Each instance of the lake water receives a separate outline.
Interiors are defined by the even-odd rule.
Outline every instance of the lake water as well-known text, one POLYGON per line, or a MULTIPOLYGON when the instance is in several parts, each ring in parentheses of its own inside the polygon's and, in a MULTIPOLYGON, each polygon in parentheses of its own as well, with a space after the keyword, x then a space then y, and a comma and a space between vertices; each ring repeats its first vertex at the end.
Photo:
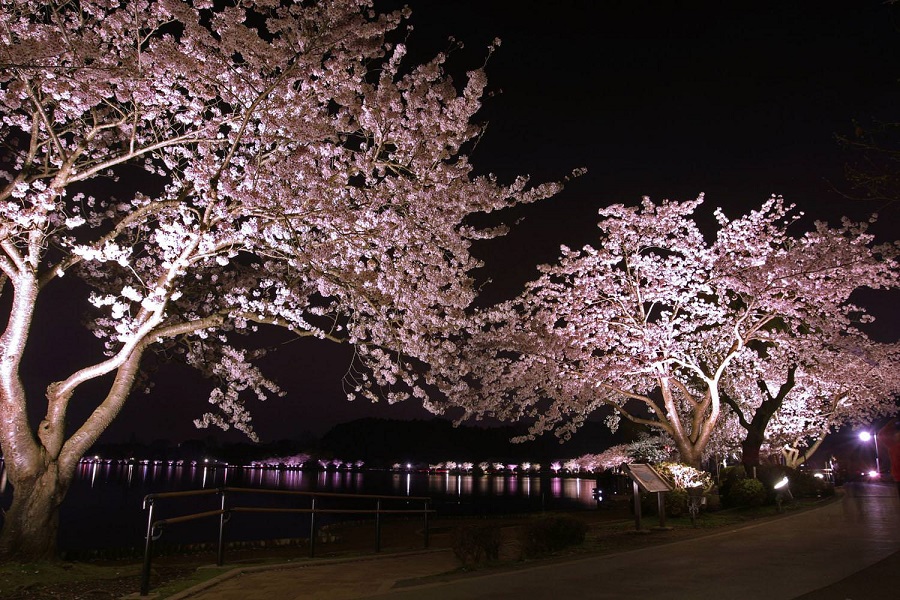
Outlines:
MULTIPOLYGON (((60 540, 62 549, 80 551, 116 548, 142 547, 146 526, 146 513, 142 506, 146 494, 227 487, 314 492, 386 495, 397 496, 399 501, 384 504, 382 508, 421 508, 422 504, 403 501, 405 497, 428 496, 439 515, 510 514, 555 509, 597 509, 592 493, 597 484, 594 477, 490 475, 365 470, 315 471, 251 467, 95 462, 84 461, 60 511, 60 540)), ((227 540, 307 537, 309 529, 309 516, 304 514, 255 514, 235 513, 227 527, 227 540)), ((219 494, 183 498, 163 498, 156 501, 154 520, 220 508, 219 494)), ((217 518, 171 526, 164 534, 164 541, 182 543, 215 540, 217 518)), ((309 508, 309 497, 270 494, 242 496, 238 499, 227 499, 228 506, 262 506, 272 508, 309 508)), ((321 499, 318 507, 374 509, 374 501, 355 501, 352 506, 335 499, 321 499)), ((4 508, 10 505, 11 491, 0 471, 0 502, 4 508)), ((321 525, 336 520, 333 516, 321 515, 318 520, 321 525)), ((354 519, 370 518, 345 516, 354 519)))

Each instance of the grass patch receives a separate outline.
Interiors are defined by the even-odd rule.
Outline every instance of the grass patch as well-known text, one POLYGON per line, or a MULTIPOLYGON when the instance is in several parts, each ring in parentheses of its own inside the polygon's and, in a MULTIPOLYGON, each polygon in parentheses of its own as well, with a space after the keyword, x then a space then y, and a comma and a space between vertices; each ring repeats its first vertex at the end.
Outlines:
POLYGON ((0 597, 6 597, 16 592, 34 587, 61 584, 69 584, 74 582, 119 579, 125 577, 131 577, 140 578, 140 565, 100 565, 88 563, 79 563, 55 562, 38 564, 24 563, 0 563, 0 597))

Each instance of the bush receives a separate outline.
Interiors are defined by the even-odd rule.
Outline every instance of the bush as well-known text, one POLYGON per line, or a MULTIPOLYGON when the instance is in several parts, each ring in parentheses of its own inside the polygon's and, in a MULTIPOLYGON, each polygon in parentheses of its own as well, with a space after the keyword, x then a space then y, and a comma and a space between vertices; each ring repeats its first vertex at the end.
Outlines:
POLYGON ((711 512, 716 511, 721 509, 721 498, 716 487, 709 493, 703 495, 706 499, 705 510, 711 512))
POLYGON ((531 558, 554 552, 569 546, 582 544, 585 540, 587 529, 586 523, 578 519, 566 516, 537 519, 527 524, 524 531, 523 550, 523 556, 531 558))
POLYGON ((794 496, 808 498, 820 498, 833 496, 835 492, 833 484, 823 479, 819 479, 808 473, 802 472, 797 472, 795 477, 791 479, 791 489, 794 496))
POLYGON ((678 517, 687 513, 688 507, 688 493, 685 489, 676 488, 665 494, 665 506, 666 514, 672 517, 678 517))
POLYGON ((765 483, 769 489, 770 500, 774 501, 775 494, 774 485, 784 477, 788 477, 791 494, 795 497, 811 498, 826 497, 834 494, 834 488, 832 484, 822 479, 818 479, 808 473, 799 471, 785 466, 777 465, 766 465, 759 468, 759 479, 765 483))
POLYGON ((755 507, 763 505, 766 501, 767 493, 766 487, 759 480, 753 479, 737 479, 730 485, 728 493, 728 502, 730 506, 741 507, 755 507))
POLYGON ((454 553, 464 568, 473 568, 485 563, 498 560, 501 540, 499 527, 491 525, 466 526, 457 530, 452 547, 454 553))
POLYGON ((663 462, 656 466, 656 470, 676 488, 684 489, 693 488, 700 488, 704 490, 710 489, 713 485, 712 476, 707 472, 681 463, 663 462))

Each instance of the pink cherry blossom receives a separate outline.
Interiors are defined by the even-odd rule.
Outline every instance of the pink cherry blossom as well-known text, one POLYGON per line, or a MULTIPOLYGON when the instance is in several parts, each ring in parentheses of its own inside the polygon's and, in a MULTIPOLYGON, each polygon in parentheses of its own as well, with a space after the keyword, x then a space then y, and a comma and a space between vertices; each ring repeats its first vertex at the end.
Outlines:
POLYGON ((0 196, 0 267, 4 292, 11 295, 0 345, 0 444, 15 493, 0 536, 0 554, 44 558, 55 554, 54 517, 80 459, 126 402, 147 351, 180 358, 215 380, 207 413, 198 415, 198 426, 236 427, 253 437, 249 403, 280 392, 255 366, 241 339, 265 325, 357 347, 345 382, 349 394, 394 402, 412 395, 426 400, 428 382, 419 366, 445 354, 444 339, 464 325, 465 311, 476 295, 467 273, 478 264, 468 251, 473 240, 500 234, 471 227, 466 217, 553 195, 559 185, 531 186, 525 177, 503 185, 491 176, 475 176, 464 150, 482 131, 473 121, 487 81, 479 68, 457 83, 446 73, 447 54, 417 66, 404 56, 402 24, 409 11, 376 16, 369 0, 257 1, 232 5, 177 0, 46 2, 19 0, 0 7, 0 128, 13 149, 2 161, 0 196), (42 291, 77 277, 87 284, 94 308, 89 327, 104 343, 105 355, 92 357, 89 349, 75 349, 83 367, 48 386, 45 398, 28 398, 18 373, 42 291), (88 419, 66 436, 67 409, 75 391, 96 380, 109 384, 88 419), (35 434, 27 419, 28 405, 46 400, 47 411, 35 434))
MULTIPOLYGON (((821 339, 842 340, 844 353, 873 349, 856 326, 870 317, 850 297, 859 287, 898 288, 898 265, 895 245, 875 246, 863 225, 847 223, 836 229, 819 222, 811 232, 793 232, 796 215, 779 197, 770 198, 760 209, 733 220, 717 210, 719 229, 714 236, 704 236, 693 217, 703 202, 703 197, 693 201, 655 203, 646 198, 638 208, 617 205, 602 209, 598 244, 574 250, 565 247, 557 264, 541 267, 542 276, 528 284, 521 296, 479 313, 480 325, 462 347, 465 355, 456 366, 465 376, 446 383, 450 404, 464 407, 464 418, 484 416, 529 421, 531 437, 552 429, 564 440, 592 413, 603 407, 613 410, 606 422, 615 429, 621 417, 652 428, 672 440, 683 462, 697 466, 710 450, 724 447, 735 430, 723 430, 722 392, 735 393, 728 385, 749 376, 753 383, 742 383, 742 402, 749 403, 758 378, 768 380, 785 367, 778 358, 789 352, 802 360, 804 388, 791 394, 791 401, 807 407, 846 392, 861 406, 852 412, 857 419, 880 412, 872 398, 894 388, 868 379, 850 383, 862 370, 845 360, 846 375, 836 375, 834 358, 824 351, 821 339)), ((896 369, 896 360, 884 357, 881 373, 896 369)), ((803 427, 796 422, 790 430, 804 436, 803 427)), ((787 406, 779 419, 791 421, 787 406)), ((823 412, 804 411, 804 420, 823 412)), ((855 363, 868 361, 863 353, 855 363)))

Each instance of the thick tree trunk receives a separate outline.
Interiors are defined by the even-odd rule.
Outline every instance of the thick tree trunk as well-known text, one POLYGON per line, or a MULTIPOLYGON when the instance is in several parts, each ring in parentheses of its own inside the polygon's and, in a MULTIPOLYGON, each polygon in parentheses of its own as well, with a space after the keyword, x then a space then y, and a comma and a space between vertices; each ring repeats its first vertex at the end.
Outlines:
POLYGON ((741 425, 747 432, 745 439, 741 441, 742 455, 742 463, 747 473, 752 473, 754 468, 760 465, 761 447, 765 440, 765 432, 770 422, 776 413, 781 407, 787 395, 794 387, 796 366, 792 364, 788 369, 785 382, 781 385, 776 395, 771 394, 765 382, 761 380, 757 382, 763 396, 763 400, 753 414, 752 418, 749 422, 737 402, 723 394, 721 399, 733 410, 741 425))
POLYGON ((676 439, 676 445, 680 456, 681 462, 695 468, 701 468, 702 464, 702 451, 698 451, 698 448, 688 440, 684 440, 680 443, 676 439))
POLYGON ((0 534, 0 560, 6 561, 27 562, 49 561, 58 559, 58 546, 59 508, 68 489, 69 477, 61 477, 56 462, 51 462, 46 469, 32 477, 21 479, 11 476, 10 481, 13 487, 13 498, 11 506, 4 516, 3 528, 0 534))
POLYGON ((764 435, 756 429, 748 429, 745 439, 741 441, 742 454, 741 461, 747 473, 752 473, 754 468, 760 465, 760 461, 761 447, 764 441, 764 435))

